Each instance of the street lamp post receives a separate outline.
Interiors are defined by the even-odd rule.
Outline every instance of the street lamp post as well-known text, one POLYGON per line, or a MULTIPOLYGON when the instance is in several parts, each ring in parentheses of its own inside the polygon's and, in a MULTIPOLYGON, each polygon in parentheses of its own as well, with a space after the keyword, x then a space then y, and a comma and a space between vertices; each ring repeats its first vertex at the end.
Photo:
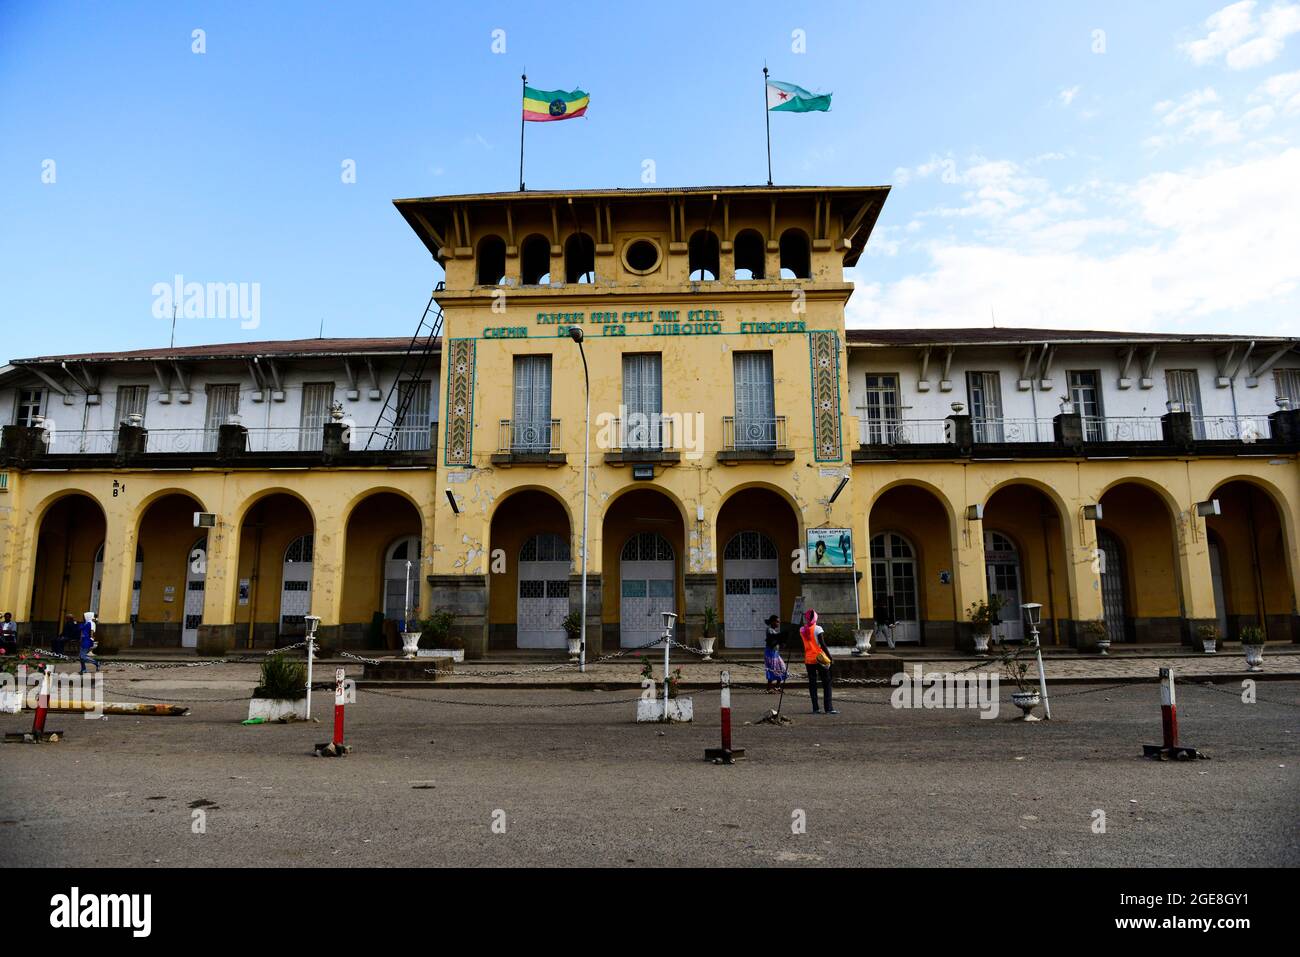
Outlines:
POLYGON ((1031 630, 1035 648, 1041 696, 1046 719, 1051 720, 1049 703, 1045 678, 1045 671, 1042 656, 1039 629, 1041 618, 1041 603, 1025 603, 1021 606, 1031 630))
POLYGON ((586 653, 587 607, 587 553, 588 519, 589 456, 590 434, 590 391, 589 372, 583 344, 583 329, 578 326, 570 326, 569 335, 578 345, 584 368, 585 402, 583 488, 583 510, 581 552, 582 571, 581 576, 581 607, 579 669, 581 673, 585 673, 586 653))

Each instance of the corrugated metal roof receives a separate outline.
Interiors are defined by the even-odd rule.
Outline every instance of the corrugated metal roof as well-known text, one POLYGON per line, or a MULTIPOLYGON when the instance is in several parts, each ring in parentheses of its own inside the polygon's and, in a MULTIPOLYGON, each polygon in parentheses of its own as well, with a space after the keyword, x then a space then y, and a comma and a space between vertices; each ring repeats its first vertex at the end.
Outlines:
POLYGON ((227 343, 124 351, 53 355, 10 360, 16 365, 70 361, 104 361, 226 359, 241 359, 255 356, 310 357, 361 354, 392 354, 405 352, 411 341, 409 337, 386 337, 382 338, 326 338, 227 343))
POLYGON ((849 344, 891 346, 958 345, 1014 345, 1030 343, 1084 342, 1089 343, 1187 343, 1233 341, 1268 341, 1282 343, 1296 340, 1278 336, 1222 335, 1195 333, 1159 333, 1110 330, 1087 330, 1032 328, 959 327, 955 328, 903 329, 846 329, 846 337, 849 344))

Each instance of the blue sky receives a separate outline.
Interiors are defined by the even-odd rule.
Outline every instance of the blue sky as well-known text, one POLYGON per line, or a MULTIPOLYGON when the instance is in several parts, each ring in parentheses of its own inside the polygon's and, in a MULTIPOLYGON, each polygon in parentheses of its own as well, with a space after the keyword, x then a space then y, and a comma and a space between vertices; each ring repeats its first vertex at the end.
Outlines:
POLYGON ((773 163, 778 184, 895 184, 868 254, 852 274, 851 326, 1025 325, 1300 334, 1300 1, 1089 3, 747 3, 744 18, 693 3, 559 5, 428 3, 122 4, 0 3, 0 277, 4 315, 1 357, 166 345, 170 322, 153 317, 153 284, 173 280, 259 283, 261 325, 250 331, 231 319, 180 319, 177 344, 317 335, 409 335, 438 272, 390 204, 394 197, 511 189, 517 185, 519 73, 541 88, 582 87, 593 97, 587 119, 529 127, 528 183, 532 188, 639 186, 643 161, 654 160, 658 186, 762 183, 765 179, 761 70, 765 58, 774 77, 835 95, 830 114, 773 115, 773 163), (343 161, 356 161, 356 183, 341 182, 343 161), (203 29, 207 52, 192 52, 193 30, 203 29), (493 30, 504 30, 505 53, 493 53, 493 30), (807 51, 794 52, 793 32, 802 31, 807 51))

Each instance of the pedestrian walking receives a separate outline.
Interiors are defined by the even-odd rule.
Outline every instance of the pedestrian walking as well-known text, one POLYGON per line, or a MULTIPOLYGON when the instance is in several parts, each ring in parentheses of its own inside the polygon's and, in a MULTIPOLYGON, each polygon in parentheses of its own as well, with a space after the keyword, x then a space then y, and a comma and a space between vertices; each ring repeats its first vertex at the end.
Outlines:
POLYGON ((73 647, 77 647, 81 636, 81 630, 74 617, 69 615, 65 619, 62 631, 52 639, 52 648, 55 653, 61 655, 66 654, 65 649, 70 641, 73 647))
POLYGON ((91 654, 96 644, 94 637, 95 631, 94 612, 86 612, 80 628, 80 642, 79 651, 80 673, 85 675, 87 662, 94 664, 97 673, 100 669, 100 662, 91 654))
POLYGON ((803 647, 813 714, 820 713, 818 697, 818 682, 820 678, 823 689, 824 712, 829 715, 839 714, 832 706, 832 682, 831 675, 832 661, 823 638, 823 629, 817 624, 818 616, 814 609, 809 609, 804 615, 804 624, 800 631, 803 647))
POLYGON ((779 617, 773 613, 766 621, 765 653, 764 658, 768 694, 782 689, 788 677, 788 667, 781 654, 782 627, 779 617))

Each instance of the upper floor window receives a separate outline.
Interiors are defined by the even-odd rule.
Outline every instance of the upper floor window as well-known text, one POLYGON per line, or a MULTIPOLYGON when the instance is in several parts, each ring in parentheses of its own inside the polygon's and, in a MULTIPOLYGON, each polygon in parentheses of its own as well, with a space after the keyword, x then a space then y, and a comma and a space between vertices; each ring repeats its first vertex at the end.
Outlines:
POLYGON ((777 432, 775 413, 772 352, 739 352, 734 354, 734 379, 735 401, 734 444, 736 449, 772 450, 776 448, 777 432))
POLYGON ((1001 401, 1000 376, 998 372, 972 372, 967 373, 968 396, 975 441, 983 443, 998 443, 1004 441, 1003 417, 1001 401))
POLYGON ((690 237, 688 245, 688 257, 689 279, 693 281, 710 281, 718 279, 720 274, 720 246, 718 238, 711 230, 699 230, 690 237))
POLYGON ((1073 403, 1075 413, 1082 417, 1085 430, 1085 438, 1089 441, 1103 441, 1105 437, 1105 427, 1101 397, 1100 378, 1098 371, 1068 371, 1069 400, 1073 403))
POLYGON ((118 387, 116 410, 119 423, 130 424, 132 415, 139 415, 142 425, 147 409, 148 385, 124 385, 118 387))
POLYGON ((299 451, 320 451, 323 445, 323 428, 329 417, 330 407, 333 403, 334 389, 334 382, 303 383, 300 422, 299 451))
POLYGON ((799 229, 788 229, 781 235, 779 243, 780 265, 780 275, 782 279, 811 279, 811 245, 807 234, 799 229))
POLYGON ((220 426, 228 423, 230 417, 239 413, 239 384, 209 384, 206 388, 205 437, 205 451, 213 452, 217 450, 220 426))
POLYGON ((899 419, 899 380, 897 374, 866 374, 862 409, 864 413, 863 419, 864 441, 870 443, 892 443, 892 436, 899 419))
POLYGON ((34 427, 36 418, 44 415, 45 399, 45 389, 26 389, 18 391, 18 399, 16 407, 15 424, 26 427, 34 427))
POLYGON ((1167 395, 1171 411, 1179 411, 1188 413, 1192 416, 1193 434, 1196 439, 1201 440, 1206 438, 1197 370, 1191 369, 1165 371, 1167 395))
POLYGON ((514 389, 513 418, 511 424, 510 447, 512 451, 548 451, 551 447, 551 355, 521 355, 514 358, 514 389))
POLYGON ((1300 369, 1274 369, 1274 378, 1277 398, 1287 400, 1286 407, 1292 409, 1300 409, 1300 369))
POLYGON ((397 448, 406 451, 422 451, 431 448, 431 428, 433 420, 433 396, 432 383, 428 380, 404 380, 399 386, 398 407, 406 406, 397 425, 397 448))
POLYGON ((628 449, 662 449, 662 362, 660 353, 640 353, 623 355, 623 401, 625 417, 619 438, 621 446, 628 449))
POLYGON ((594 283, 596 278, 595 267, 595 245, 592 237, 584 233, 575 233, 569 237, 565 244, 565 283, 594 283))
POLYGON ((492 235, 484 237, 479 243, 476 260, 478 285, 500 285, 505 279, 506 249, 505 241, 499 236, 492 235))
POLYGON ((525 238, 521 246, 521 284, 526 285, 545 285, 550 283, 550 271, 551 243, 546 237, 539 234, 534 234, 525 238))
POLYGON ((765 278, 765 243, 761 233, 752 229, 746 229, 737 234, 734 241, 734 278, 738 280, 754 279, 761 280, 765 278))

